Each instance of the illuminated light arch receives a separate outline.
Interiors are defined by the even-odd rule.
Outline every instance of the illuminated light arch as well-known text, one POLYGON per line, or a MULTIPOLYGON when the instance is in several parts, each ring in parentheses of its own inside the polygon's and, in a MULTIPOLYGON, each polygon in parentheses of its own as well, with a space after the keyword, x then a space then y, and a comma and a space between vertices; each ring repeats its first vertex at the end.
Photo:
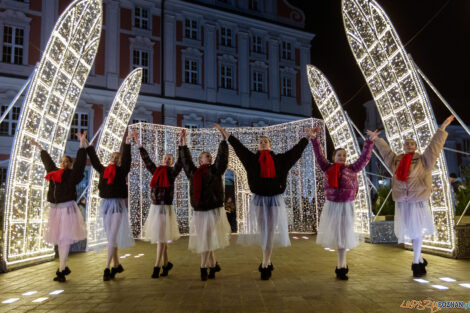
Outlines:
MULTIPOLYGON (((421 153, 430 141, 437 128, 431 105, 423 85, 396 32, 391 22, 384 11, 374 0, 342 0, 343 22, 351 49, 373 96, 384 125, 387 138, 393 151, 397 153, 402 153, 403 138, 414 138, 418 145, 418 149, 421 153)), ((452 254, 455 248, 453 210, 451 202, 447 169, 444 156, 442 152, 432 173, 433 187, 430 202, 437 234, 425 237, 423 247, 445 254, 452 254)))
POLYGON ((7 269, 54 258, 54 247, 46 243, 43 238, 48 216, 49 204, 46 196, 49 184, 44 180, 45 170, 39 155, 39 150, 30 144, 31 139, 38 141, 49 153, 54 161, 58 162, 64 151, 71 123, 80 95, 93 63, 98 48, 102 23, 102 5, 100 0, 76 0, 66 8, 57 21, 40 62, 34 75, 23 105, 16 132, 12 149, 6 190, 2 257, 7 269))
MULTIPOLYGON (((307 65, 307 71, 308 79, 313 97, 318 108, 321 113, 329 133, 332 139, 335 149, 340 148, 346 149, 348 157, 348 164, 353 162, 361 155, 361 150, 359 146, 353 130, 347 120, 345 113, 335 92, 329 81, 321 71, 312 65, 307 65)), ((354 202, 355 214, 355 231, 364 235, 370 235, 370 218, 371 206, 370 193, 367 187, 367 178, 364 170, 358 174, 359 189, 357 196, 354 202)))
MULTIPOLYGON (((96 145, 96 153, 102 164, 107 164, 112 153, 120 150, 121 144, 130 119, 135 107, 141 86, 142 78, 142 68, 136 68, 125 79, 118 90, 103 126, 101 133, 96 145)), ((99 179, 99 173, 92 169, 92 173, 89 180, 89 188, 87 202, 87 230, 88 236, 87 243, 88 249, 92 249, 97 246, 102 246, 107 242, 102 221, 99 215, 100 200, 98 187, 99 179)))
MULTIPOLYGON (((310 144, 305 150, 301 158, 291 170, 288 176, 287 187, 284 195, 289 221, 289 232, 316 232, 318 223, 319 208, 323 206, 324 200, 322 178, 323 174, 314 161, 312 150, 310 144)), ((306 128, 311 128, 317 126, 324 127, 322 120, 311 118, 298 121, 263 127, 251 127, 227 128, 228 132, 232 133, 252 151, 256 151, 258 139, 261 134, 269 136, 273 144, 273 151, 278 153, 288 150, 304 136, 306 128)), ((151 179, 151 175, 146 169, 140 157, 138 148, 132 146, 132 164, 129 179, 129 202, 131 221, 134 237, 141 238, 141 231, 147 216, 150 205, 150 189, 148 185, 151 179)), ((138 128, 141 141, 152 159, 157 165, 164 153, 172 153, 176 158, 177 154, 177 137, 182 128, 170 126, 142 123, 129 126, 131 131, 138 128)), ((234 172, 235 180, 238 229, 240 233, 246 232, 245 217, 251 196, 244 168, 229 145, 229 160, 228 169, 234 172)), ((196 164, 199 153, 206 151, 216 154, 221 137, 217 129, 188 129, 187 142, 192 154, 193 160, 196 164)), ((185 173, 180 173, 175 182, 175 194, 173 204, 175 208, 181 233, 189 233, 189 216, 190 218, 188 183, 185 173)), ((323 132, 320 137, 324 143, 323 132)))

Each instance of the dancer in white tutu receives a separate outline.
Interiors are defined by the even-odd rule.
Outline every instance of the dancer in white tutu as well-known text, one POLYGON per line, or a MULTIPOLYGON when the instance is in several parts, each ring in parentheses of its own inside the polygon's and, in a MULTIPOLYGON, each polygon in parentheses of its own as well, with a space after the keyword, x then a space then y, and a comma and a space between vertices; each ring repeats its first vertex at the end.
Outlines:
POLYGON ((321 129, 317 127, 311 130, 311 135, 316 137, 312 139, 313 149, 317 163, 323 172, 325 172, 324 181, 324 185, 326 201, 320 216, 320 222, 317 237, 317 243, 322 245, 327 248, 334 248, 338 254, 338 263, 335 269, 336 277, 342 280, 348 280, 347 274, 349 269, 346 260, 346 250, 356 247, 359 243, 358 236, 354 231, 354 206, 353 202, 356 197, 358 190, 358 186, 357 173, 361 171, 367 164, 370 160, 374 144, 373 140, 379 135, 380 131, 370 132, 370 138, 366 140, 361 154, 357 160, 351 164, 346 164, 347 155, 345 149, 340 148, 335 150, 333 154, 333 163, 329 163, 322 151, 319 139, 316 135, 321 129))
POLYGON ((299 159, 307 145, 310 134, 303 138, 292 148, 284 153, 276 154, 271 151, 271 143, 269 137, 261 136, 258 145, 258 152, 254 153, 249 150, 236 138, 217 124, 216 126, 228 140, 246 170, 250 189, 254 194, 247 215, 247 227, 248 233, 239 235, 239 244, 259 244, 263 252, 263 260, 258 269, 262 280, 269 280, 274 268, 271 262, 272 249, 276 246, 282 247, 290 245, 287 216, 284 200, 282 196, 286 188, 287 176, 290 169, 299 159))
POLYGON ((137 136, 135 141, 139 148, 141 157, 148 171, 153 174, 150 184, 151 189, 151 197, 152 203, 150 207, 148 215, 143 228, 143 234, 144 240, 148 240, 153 244, 157 243, 156 261, 151 278, 159 278, 160 274, 160 267, 162 270, 161 276, 168 276, 168 272, 173 268, 173 264, 168 261, 168 243, 176 240, 180 238, 176 214, 172 205, 174 196, 174 184, 176 178, 182 170, 182 164, 179 157, 173 167, 174 159, 173 154, 164 154, 160 166, 157 167, 141 144, 137 136))
POLYGON ((137 131, 127 136, 122 155, 118 152, 113 152, 110 157, 109 164, 105 167, 100 161, 93 146, 88 146, 87 150, 92 166, 99 174, 99 182, 98 187, 99 191, 99 195, 102 199, 100 205, 100 215, 103 219, 103 222, 108 244, 108 253, 106 265, 103 276, 103 281, 108 281, 118 273, 122 273, 124 269, 119 261, 118 253, 118 249, 123 249, 134 245, 134 239, 130 228, 129 221, 127 204, 128 190, 126 179, 130 171, 131 159, 131 146, 129 142, 131 138, 135 136, 137 131), (111 261, 115 264, 110 270, 111 261))
POLYGON ((181 159, 185 173, 188 178, 190 185, 190 200, 193 211, 190 220, 190 228, 189 249, 197 253, 201 253, 201 280, 214 279, 215 273, 220 271, 221 269, 215 259, 214 250, 223 248, 229 245, 229 238, 231 230, 224 208, 224 188, 222 180, 228 164, 228 146, 226 142, 226 136, 222 133, 223 139, 219 145, 216 160, 212 165, 212 155, 208 152, 201 152, 198 158, 199 167, 196 167, 193 162, 190 151, 186 145, 186 130, 182 130, 180 134, 179 143, 179 155, 181 159), (207 270, 209 267, 209 275, 207 270))
POLYGON ((76 202, 77 197, 76 190, 76 186, 84 177, 84 172, 86 164, 86 152, 84 148, 86 137, 86 131, 82 134, 75 134, 80 140, 80 148, 77 152, 77 156, 74 164, 70 156, 64 156, 60 159, 59 168, 57 168, 49 154, 44 150, 40 144, 33 140, 30 142, 41 150, 41 159, 47 172, 45 179, 49 181, 49 189, 47 195, 47 201, 50 202, 50 208, 47 227, 44 236, 44 240, 51 244, 58 245, 58 249, 60 264, 59 268, 56 272, 56 276, 53 281, 66 282, 66 276, 72 273, 66 264, 71 244, 86 238, 86 225, 76 202))
POLYGON ((454 120, 453 114, 445 120, 437 130, 423 154, 416 153, 417 145, 414 139, 410 138, 405 139, 403 148, 404 154, 395 154, 384 140, 379 137, 374 141, 387 166, 391 169, 394 174, 392 178, 392 196, 395 203, 395 218, 394 230, 400 244, 405 242, 405 238, 411 240, 414 253, 414 258, 411 266, 414 277, 419 277, 426 274, 427 261, 422 257, 421 252, 423 236, 433 234, 435 230, 433 218, 428 203, 431 194, 432 186, 432 172, 435 165, 445 143, 448 134, 445 130, 448 125, 454 120))

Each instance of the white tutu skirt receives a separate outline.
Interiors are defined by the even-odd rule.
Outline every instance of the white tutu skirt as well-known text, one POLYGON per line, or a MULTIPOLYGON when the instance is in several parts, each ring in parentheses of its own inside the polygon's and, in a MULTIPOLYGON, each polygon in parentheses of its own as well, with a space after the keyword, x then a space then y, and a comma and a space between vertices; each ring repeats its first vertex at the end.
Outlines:
POLYGON ((284 200, 282 195, 268 196, 262 196, 254 194, 247 212, 246 222, 246 226, 242 233, 238 237, 238 244, 247 245, 255 244, 259 245, 264 249, 275 247, 282 247, 291 245, 289 237, 287 214, 284 200))
POLYGON ((143 236, 144 240, 150 241, 152 243, 167 243, 176 240, 180 238, 179 228, 178 227, 176 214, 172 205, 157 205, 151 204, 148 215, 143 228, 143 236))
POLYGON ((420 238, 426 235, 432 235, 435 230, 431 211, 427 202, 423 201, 419 202, 396 202, 395 204, 394 231, 399 243, 405 243, 405 238, 410 240, 420 238))
POLYGON ((100 214, 102 218, 108 244, 108 247, 116 247, 120 249, 131 247, 135 244, 129 223, 128 210, 126 204, 126 200, 121 198, 102 198, 100 205, 100 214))
POLYGON ((229 245, 229 241, 231 230, 224 208, 222 207, 206 211, 193 211, 192 216, 190 219, 190 235, 188 249, 194 252, 199 253, 216 250, 217 249, 223 248, 229 245))
POLYGON ((70 244, 87 238, 86 226, 82 215, 75 201, 66 202, 55 204, 51 203, 50 208, 47 227, 44 236, 45 241, 51 244, 57 245, 70 244))
POLYGON ((354 207, 353 202, 334 202, 326 200, 320 216, 320 220, 316 242, 326 248, 337 249, 351 249, 355 247, 359 244, 359 235, 354 230, 354 207))

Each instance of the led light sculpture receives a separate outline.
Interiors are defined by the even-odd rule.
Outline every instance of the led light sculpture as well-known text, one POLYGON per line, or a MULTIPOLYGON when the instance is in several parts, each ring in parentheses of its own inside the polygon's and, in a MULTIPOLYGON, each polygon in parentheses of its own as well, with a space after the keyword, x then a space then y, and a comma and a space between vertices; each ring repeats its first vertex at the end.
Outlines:
POLYGON ((93 63, 98 48, 102 23, 102 4, 100 0, 75 0, 58 19, 32 81, 21 112, 12 148, 6 191, 2 257, 7 269, 39 261, 53 258, 54 254, 53 246, 42 241, 48 217, 49 207, 46 196, 48 185, 44 178, 45 170, 39 155, 39 150, 30 144, 31 139, 38 141, 50 154, 54 161, 58 162, 64 151, 73 115, 86 80, 93 63))
MULTIPOLYGON (((384 125, 386 135, 392 150, 396 153, 402 153, 403 138, 414 138, 418 145, 418 151, 423 152, 436 130, 437 126, 428 97, 415 69, 404 48, 391 22, 384 11, 374 0, 343 0, 342 5, 343 19, 347 37, 352 51, 373 96, 384 125)), ((453 229, 454 225, 447 169, 444 156, 442 152, 432 173, 433 184, 430 202, 436 230, 435 235, 424 238, 423 247, 451 255, 455 246, 453 229)))
MULTIPOLYGON (((121 144, 127 127, 136 103, 141 86, 142 76, 142 68, 137 68, 128 75, 121 85, 115 97, 112 105, 103 126, 102 131, 96 145, 96 153, 102 164, 108 164, 112 153, 120 150, 121 144)), ((98 246, 103 246, 106 242, 106 237, 102 220, 99 216, 100 200, 98 187, 99 179, 99 173, 93 169, 90 177, 87 204, 87 231, 88 237, 87 242, 88 250, 98 246)))
MULTIPOLYGON (((288 177, 287 187, 284 197, 288 212, 289 230, 295 232, 316 232, 318 219, 318 210, 322 208, 324 200, 322 181, 323 174, 315 162, 310 144, 305 150, 301 158, 291 170, 288 177)), ((227 128, 228 132, 233 134, 252 151, 257 151, 258 137, 263 134, 270 137, 273 151, 278 153, 288 150, 305 135, 305 129, 317 126, 323 127, 323 121, 316 119, 307 119, 298 121, 264 127, 251 127, 227 128)), ((129 176, 129 202, 132 228, 135 237, 141 237, 142 227, 146 219, 150 205, 150 186, 151 175, 145 168, 137 148, 133 145, 131 172, 129 176)), ((170 153, 177 157, 177 137, 182 128, 162 125, 141 123, 130 126, 130 131, 138 128, 141 142, 157 165, 161 161, 163 154, 170 153)), ((228 170, 233 171, 235 178, 235 200, 237 211, 238 232, 242 233, 246 232, 245 218, 252 194, 249 189, 245 170, 229 144, 229 159, 228 170)), ((208 151, 215 157, 222 136, 215 128, 208 129, 187 129, 187 143, 196 165, 199 152, 208 151)), ((187 179, 183 171, 175 180, 175 194, 173 204, 176 210, 181 233, 189 233, 189 219, 191 214, 187 179)), ((324 142, 323 131, 320 138, 324 142)))
MULTIPOLYGON (((353 130, 349 124, 340 102, 333 88, 330 83, 321 71, 312 65, 307 65, 307 71, 308 79, 312 94, 316 104, 320 111, 333 142, 335 149, 343 148, 347 151, 348 163, 352 163, 361 155, 361 150, 359 146, 353 130)), ((359 188, 357 196, 354 202, 355 216, 355 231, 363 235, 370 235, 370 212, 371 208, 370 193, 367 187, 365 170, 363 170, 358 175, 359 188)))

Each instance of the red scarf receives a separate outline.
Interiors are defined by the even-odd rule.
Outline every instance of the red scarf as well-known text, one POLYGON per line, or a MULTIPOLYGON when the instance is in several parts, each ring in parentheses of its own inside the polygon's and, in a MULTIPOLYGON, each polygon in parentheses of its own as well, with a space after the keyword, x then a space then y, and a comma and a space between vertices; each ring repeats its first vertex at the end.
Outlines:
POLYGON ((407 153, 409 154, 404 154, 402 158, 396 171, 396 175, 398 180, 405 182, 407 182, 407 178, 409 174, 409 171, 411 163, 414 153, 407 153))
POLYGON ((193 177, 193 196, 194 204, 197 205, 200 201, 201 196, 202 192, 202 180, 203 176, 207 174, 209 170, 209 165, 202 165, 194 172, 193 177))
POLYGON ((260 174, 262 178, 274 178, 276 175, 275 166, 270 150, 261 150, 259 151, 260 155, 258 161, 260 164, 260 168, 261 172, 260 174))
POLYGON ((170 187, 170 183, 169 183, 167 170, 168 166, 160 166, 154 171, 150 184, 150 186, 155 189, 157 186, 165 188, 170 187))
POLYGON ((328 179, 329 188, 339 188, 339 180, 341 176, 341 167, 345 166, 344 165, 344 163, 334 163, 326 172, 328 179))
POLYGON ((105 169, 104 171, 103 178, 108 180, 107 183, 108 185, 113 184, 114 180, 116 176, 116 165, 112 164, 109 164, 105 169))
POLYGON ((63 169, 58 169, 58 170, 47 173, 45 177, 46 180, 51 181, 51 180, 55 182, 61 183, 62 175, 63 174, 65 170, 63 169))

